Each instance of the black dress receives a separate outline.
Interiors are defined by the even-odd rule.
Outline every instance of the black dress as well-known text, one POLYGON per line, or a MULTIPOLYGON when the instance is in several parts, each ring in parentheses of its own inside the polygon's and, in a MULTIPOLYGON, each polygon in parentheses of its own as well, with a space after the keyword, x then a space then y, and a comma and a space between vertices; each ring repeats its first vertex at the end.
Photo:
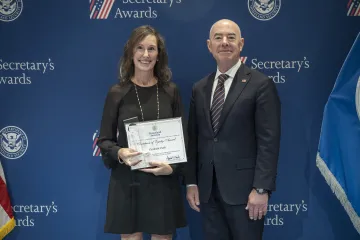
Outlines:
MULTIPOLYGON (((136 232, 141 232, 164 235, 169 234, 173 234, 177 228, 186 226, 186 221, 183 203, 179 181, 179 177, 183 164, 171 165, 175 171, 170 175, 164 176, 156 176, 152 174, 139 171, 131 171, 129 166, 119 163, 117 159, 117 152, 120 147, 127 147, 127 140, 123 120, 136 116, 142 122, 142 117, 134 85, 131 83, 124 87, 116 85, 111 88, 107 96, 104 109, 98 145, 100 147, 105 165, 112 170, 109 186, 105 228, 105 232, 123 234, 128 234, 136 232), (118 129, 118 137, 115 136, 118 129)), ((180 95, 175 84, 171 83, 166 89, 160 85, 158 88, 159 106, 159 118, 163 119, 167 118, 178 117, 182 115, 182 111, 180 95)), ((157 95, 157 87, 156 85, 149 87, 143 87, 137 86, 138 94, 143 112, 144 120, 156 120, 158 112, 157 95)))

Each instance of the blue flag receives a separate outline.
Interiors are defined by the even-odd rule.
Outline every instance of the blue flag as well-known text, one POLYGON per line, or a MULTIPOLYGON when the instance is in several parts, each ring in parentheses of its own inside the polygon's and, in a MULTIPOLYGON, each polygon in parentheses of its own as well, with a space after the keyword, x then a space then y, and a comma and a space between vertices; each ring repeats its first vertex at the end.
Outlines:
POLYGON ((331 188, 345 209, 356 229, 360 233, 360 136, 360 33, 359 33, 341 69, 337 78, 333 89, 325 106, 316 162, 317 166, 331 188))

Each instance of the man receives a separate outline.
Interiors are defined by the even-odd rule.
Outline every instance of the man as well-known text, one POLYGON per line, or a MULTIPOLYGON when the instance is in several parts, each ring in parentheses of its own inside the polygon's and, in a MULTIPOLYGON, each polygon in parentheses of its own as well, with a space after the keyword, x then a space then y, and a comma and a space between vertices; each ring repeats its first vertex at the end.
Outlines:
POLYGON ((189 141, 188 146, 188 169, 186 174, 187 194, 187 199, 191 207, 196 211, 200 211, 203 219, 204 239, 209 240, 257 240, 262 239, 264 224, 264 216, 267 210, 269 195, 275 188, 280 137, 280 102, 275 85, 271 79, 259 72, 249 68, 240 62, 240 53, 243 49, 244 43, 239 26, 232 21, 224 19, 217 22, 212 26, 207 44, 209 50, 217 62, 217 71, 213 73, 194 84, 190 106, 188 128, 189 141))

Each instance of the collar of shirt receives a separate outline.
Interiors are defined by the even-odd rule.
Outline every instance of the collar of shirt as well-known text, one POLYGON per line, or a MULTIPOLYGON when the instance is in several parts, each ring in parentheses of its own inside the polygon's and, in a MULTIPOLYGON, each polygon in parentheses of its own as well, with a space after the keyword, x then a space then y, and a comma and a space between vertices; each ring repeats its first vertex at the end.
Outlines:
MULTIPOLYGON (((226 72, 224 73, 230 76, 229 77, 227 81, 226 82, 231 79, 231 81, 234 77, 239 68, 240 68, 241 64, 241 60, 239 59, 237 63, 233 66, 226 72)), ((219 75, 222 74, 217 67, 217 71, 215 76, 215 80, 217 80, 219 75)))

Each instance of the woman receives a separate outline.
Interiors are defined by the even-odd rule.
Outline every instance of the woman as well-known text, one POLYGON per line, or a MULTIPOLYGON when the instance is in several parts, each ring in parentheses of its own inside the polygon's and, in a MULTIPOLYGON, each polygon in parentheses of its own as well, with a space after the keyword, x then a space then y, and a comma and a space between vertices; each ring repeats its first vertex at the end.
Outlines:
POLYGON ((141 154, 134 149, 128 149, 124 120, 134 117, 138 117, 139 121, 145 121, 177 117, 182 116, 182 105, 179 91, 176 85, 170 81, 171 72, 168 66, 168 59, 164 40, 156 30, 149 26, 142 26, 134 29, 124 48, 124 53, 120 63, 120 83, 111 87, 107 95, 105 103, 98 142, 106 167, 111 168, 111 176, 109 186, 105 232, 121 234, 121 239, 142 239, 142 232, 150 233, 153 239, 171 239, 175 229, 186 225, 185 213, 178 178, 182 168, 180 164, 153 163, 153 168, 135 170, 131 171, 131 165, 139 163, 130 161, 131 157, 141 154))

